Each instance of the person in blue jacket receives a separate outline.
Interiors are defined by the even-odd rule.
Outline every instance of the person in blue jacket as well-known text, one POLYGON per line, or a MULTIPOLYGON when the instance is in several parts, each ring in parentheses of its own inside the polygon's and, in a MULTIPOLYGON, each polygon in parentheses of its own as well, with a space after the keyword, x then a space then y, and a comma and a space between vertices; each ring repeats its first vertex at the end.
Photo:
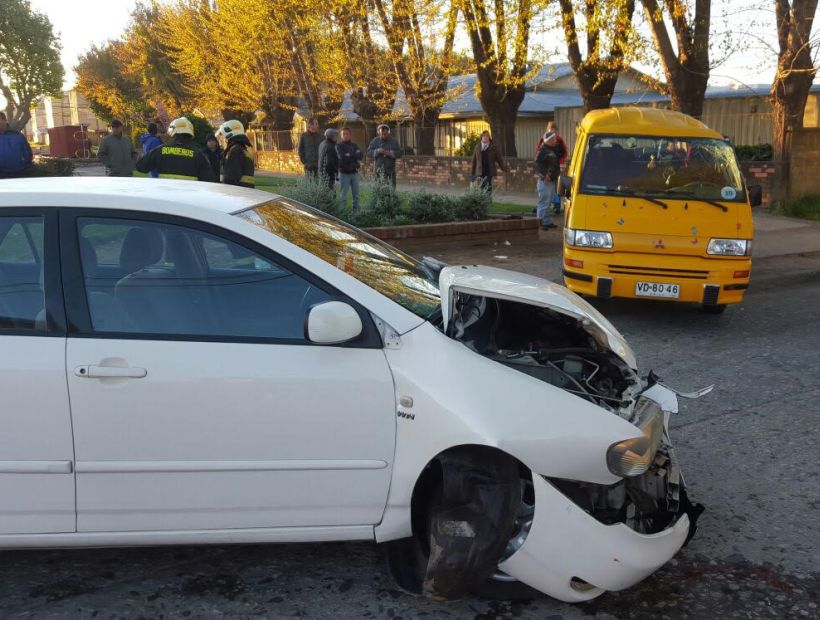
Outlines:
MULTIPOLYGON (((157 124, 152 122, 148 124, 147 131, 141 135, 139 139, 143 150, 143 155, 145 155, 158 146, 163 144, 162 140, 157 136, 158 130, 157 124)), ((159 173, 157 168, 149 171, 149 176, 153 178, 157 178, 159 173)))
POLYGON ((32 164, 33 157, 31 149, 25 137, 20 131, 10 130, 5 113, 0 112, 0 178, 25 176, 32 164))

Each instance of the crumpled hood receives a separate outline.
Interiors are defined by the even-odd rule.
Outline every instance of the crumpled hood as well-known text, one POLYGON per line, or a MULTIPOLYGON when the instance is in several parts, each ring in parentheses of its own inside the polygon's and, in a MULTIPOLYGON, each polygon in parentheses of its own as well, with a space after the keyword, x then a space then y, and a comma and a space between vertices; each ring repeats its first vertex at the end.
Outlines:
POLYGON ((576 294, 562 286, 534 276, 493 267, 479 266, 449 266, 442 269, 439 277, 444 325, 445 330, 450 319, 452 292, 457 291, 499 299, 522 302, 546 308, 581 321, 586 331, 602 346, 609 348, 633 369, 638 369, 634 353, 622 335, 602 314, 576 294))

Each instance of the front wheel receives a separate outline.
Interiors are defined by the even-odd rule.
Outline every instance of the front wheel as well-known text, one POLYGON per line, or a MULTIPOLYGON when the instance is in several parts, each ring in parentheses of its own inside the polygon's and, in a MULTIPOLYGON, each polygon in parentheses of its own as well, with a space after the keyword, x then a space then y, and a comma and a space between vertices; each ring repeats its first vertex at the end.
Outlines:
POLYGON ((412 503, 413 537, 387 542, 384 546, 389 572, 399 587, 409 593, 440 600, 453 599, 463 596, 488 579, 503 556, 516 520, 517 510, 521 503, 520 469, 517 461, 505 454, 491 448, 471 447, 442 453, 424 471, 414 491, 412 503))

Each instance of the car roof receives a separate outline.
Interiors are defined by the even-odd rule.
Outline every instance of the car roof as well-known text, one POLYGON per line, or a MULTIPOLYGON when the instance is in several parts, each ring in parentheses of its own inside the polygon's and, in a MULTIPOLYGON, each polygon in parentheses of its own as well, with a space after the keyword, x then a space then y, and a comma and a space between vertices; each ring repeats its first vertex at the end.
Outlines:
POLYGON ((694 118, 676 111, 643 107, 619 107, 592 111, 587 114, 581 122, 582 131, 593 134, 642 135, 678 137, 697 137, 723 139, 722 135, 694 118))
POLYGON ((278 197, 274 194, 257 190, 215 183, 133 177, 81 177, 43 177, 0 180, 0 207, 27 206, 94 207, 113 209, 125 209, 162 212, 164 205, 172 204, 225 213, 236 213, 278 197))

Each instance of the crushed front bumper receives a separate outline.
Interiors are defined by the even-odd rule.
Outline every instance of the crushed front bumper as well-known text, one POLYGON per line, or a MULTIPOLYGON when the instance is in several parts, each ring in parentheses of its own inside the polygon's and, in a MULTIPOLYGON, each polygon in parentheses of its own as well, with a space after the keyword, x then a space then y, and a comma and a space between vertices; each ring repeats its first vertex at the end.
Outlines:
POLYGON ((673 557, 686 541, 690 526, 689 517, 684 513, 668 528, 656 534, 641 534, 623 524, 605 525, 587 513, 542 477, 535 475, 533 481, 535 496, 535 512, 532 527, 522 547, 498 567, 507 574, 536 589, 564 602, 579 602, 589 600, 608 590, 620 590, 631 586, 645 578, 673 557), (572 585, 573 579, 580 579, 594 587, 572 585))

